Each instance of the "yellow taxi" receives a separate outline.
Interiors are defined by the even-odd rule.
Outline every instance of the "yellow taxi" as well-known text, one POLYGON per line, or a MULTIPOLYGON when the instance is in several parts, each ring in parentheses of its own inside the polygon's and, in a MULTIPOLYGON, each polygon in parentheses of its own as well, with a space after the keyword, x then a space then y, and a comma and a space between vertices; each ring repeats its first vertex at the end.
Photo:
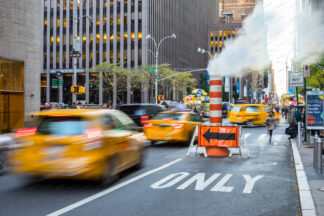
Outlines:
MULTIPOLYGON (((266 118, 268 115, 271 109, 268 105, 254 104, 235 104, 234 106, 233 104, 228 114, 228 118, 231 123, 243 124, 252 125, 261 125, 265 124, 266 120, 266 118)), ((276 112, 275 113, 276 120, 279 120, 279 114, 280 113, 276 112)))
POLYGON ((114 110, 109 110, 63 109, 40 112, 32 115, 37 119, 35 126, 37 127, 18 129, 15 134, 15 138, 18 147, 12 151, 9 157, 9 162, 12 172, 19 174, 36 177, 65 178, 73 178, 95 180, 101 180, 103 184, 109 184, 121 172, 133 166, 138 166, 142 163, 144 142, 147 142, 144 134, 139 132, 137 126, 127 115, 120 111, 114 110))
POLYGON ((169 111, 165 112, 161 112, 151 119, 148 123, 144 125, 144 132, 147 139, 151 140, 152 144, 158 141, 169 141, 182 142, 186 142, 190 141, 193 134, 196 126, 202 124, 203 122, 202 118, 198 114, 193 112, 188 112, 169 111))

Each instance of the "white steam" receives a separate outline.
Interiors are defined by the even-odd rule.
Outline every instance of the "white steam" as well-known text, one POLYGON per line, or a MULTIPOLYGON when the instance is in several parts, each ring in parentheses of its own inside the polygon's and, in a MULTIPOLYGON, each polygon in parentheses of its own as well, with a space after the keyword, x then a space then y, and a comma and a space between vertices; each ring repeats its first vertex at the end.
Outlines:
MULTIPOLYGON (((262 71, 269 66, 271 58, 273 64, 280 62, 284 63, 289 62, 288 57, 294 56, 294 62, 314 64, 321 56, 324 52, 324 9, 319 9, 316 11, 304 8, 303 10, 296 8, 296 1, 281 1, 265 0, 259 2, 256 6, 252 14, 246 18, 239 32, 239 36, 232 40, 227 40, 221 53, 217 55, 209 62, 208 69, 211 75, 220 75, 218 76, 231 75, 239 76, 252 71, 262 71)), ((285 72, 285 66, 277 77, 281 81, 285 76, 281 73, 285 72)))
POLYGON ((308 64, 315 63, 319 59, 324 52, 324 11, 320 9, 313 11, 307 8, 303 8, 305 9, 296 17, 298 18, 297 25, 297 46, 295 60, 302 63, 310 63, 308 64))
POLYGON ((226 41, 225 46, 220 54, 221 55, 216 56, 210 61, 208 66, 208 70, 211 75, 217 75, 221 76, 228 75, 240 75, 244 72, 248 72, 262 69, 267 66, 269 62, 267 52, 267 34, 264 16, 264 12, 262 4, 257 4, 252 14, 246 18, 242 28, 239 31, 239 36, 232 40, 226 41))

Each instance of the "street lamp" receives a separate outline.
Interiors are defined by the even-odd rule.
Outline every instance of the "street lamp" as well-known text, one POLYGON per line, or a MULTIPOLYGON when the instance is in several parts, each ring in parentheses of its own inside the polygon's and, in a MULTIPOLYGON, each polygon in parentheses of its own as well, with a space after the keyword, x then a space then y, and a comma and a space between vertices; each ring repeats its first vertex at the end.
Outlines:
POLYGON ((212 56, 210 52, 204 49, 198 48, 198 50, 196 50, 200 53, 204 53, 202 54, 207 53, 209 56, 211 60, 212 56))
POLYGON ((157 44, 155 39, 150 35, 148 35, 147 34, 146 39, 152 39, 154 43, 155 49, 155 57, 156 63, 155 70, 156 74, 155 79, 155 97, 156 105, 158 102, 158 66, 159 50, 160 46, 164 40, 168 38, 172 38, 175 39, 176 37, 177 36, 173 33, 172 35, 164 37, 165 38, 161 39, 159 43, 157 44))
MULTIPOLYGON (((85 17, 91 21, 91 17, 87 15, 81 16, 78 17, 77 12, 77 5, 80 4, 80 0, 74 0, 73 3, 73 15, 74 13, 73 20, 73 48, 70 54, 72 56, 73 60, 73 73, 72 84, 73 86, 77 85, 77 58, 80 57, 81 53, 81 43, 80 39, 77 38, 77 25, 79 20, 85 17)), ((72 94, 72 102, 75 103, 76 103, 76 94, 72 94)))

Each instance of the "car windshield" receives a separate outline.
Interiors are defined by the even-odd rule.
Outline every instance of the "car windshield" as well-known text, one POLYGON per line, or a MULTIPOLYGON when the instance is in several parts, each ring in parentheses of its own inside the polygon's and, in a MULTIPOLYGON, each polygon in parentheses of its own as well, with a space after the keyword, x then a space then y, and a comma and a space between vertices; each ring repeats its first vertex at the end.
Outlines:
POLYGON ((270 111, 269 107, 264 107, 264 111, 266 112, 270 112, 270 111))
POLYGON ((237 112, 241 111, 242 107, 240 106, 234 106, 230 109, 232 110, 230 111, 237 112))
POLYGON ((40 123, 38 127, 37 132, 41 134, 58 135, 77 135, 84 134, 87 125, 87 121, 82 120, 80 117, 45 117, 40 123))
POLYGON ((181 113, 161 113, 157 115, 152 119, 157 120, 184 120, 186 115, 181 113))
POLYGON ((259 110, 257 106, 249 106, 246 108, 246 112, 258 112, 259 110))
POLYGON ((147 113, 144 107, 142 106, 120 106, 119 109, 120 110, 129 115, 146 115, 147 113))

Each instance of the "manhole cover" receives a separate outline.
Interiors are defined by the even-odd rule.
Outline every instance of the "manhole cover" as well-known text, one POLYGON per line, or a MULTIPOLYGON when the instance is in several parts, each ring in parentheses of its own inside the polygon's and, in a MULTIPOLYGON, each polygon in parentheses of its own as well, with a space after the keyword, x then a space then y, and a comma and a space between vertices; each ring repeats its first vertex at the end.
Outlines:
POLYGON ((324 192, 324 187, 320 187, 322 188, 318 188, 319 191, 324 192))
POLYGON ((255 164, 266 165, 273 166, 277 165, 277 162, 250 162, 251 164, 255 164))

